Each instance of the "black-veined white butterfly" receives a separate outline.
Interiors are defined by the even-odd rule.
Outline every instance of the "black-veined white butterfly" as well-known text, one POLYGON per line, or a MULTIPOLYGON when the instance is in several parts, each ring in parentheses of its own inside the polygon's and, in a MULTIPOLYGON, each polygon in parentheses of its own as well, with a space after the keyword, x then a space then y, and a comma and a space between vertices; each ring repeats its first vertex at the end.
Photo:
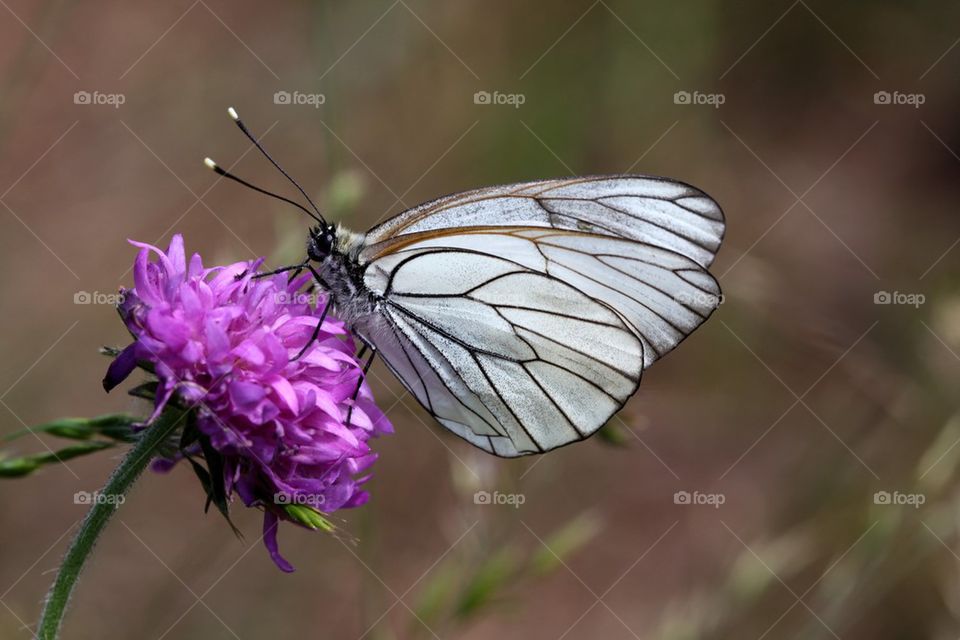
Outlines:
POLYGON ((700 190, 675 180, 641 175, 588 176, 496 186, 445 196, 408 210, 362 234, 327 223, 305 191, 273 161, 231 108, 228 112, 244 133, 297 188, 313 210, 241 180, 206 158, 205 163, 219 174, 298 207, 319 222, 310 232, 305 262, 271 272, 309 269, 329 294, 328 302, 365 345, 358 357, 367 355, 365 374, 377 353, 405 387, 437 421, 473 445, 502 457, 541 453, 589 437, 608 421, 637 390, 643 370, 678 344, 709 317, 720 301, 720 286, 707 270, 721 244, 725 226, 720 206, 700 190))

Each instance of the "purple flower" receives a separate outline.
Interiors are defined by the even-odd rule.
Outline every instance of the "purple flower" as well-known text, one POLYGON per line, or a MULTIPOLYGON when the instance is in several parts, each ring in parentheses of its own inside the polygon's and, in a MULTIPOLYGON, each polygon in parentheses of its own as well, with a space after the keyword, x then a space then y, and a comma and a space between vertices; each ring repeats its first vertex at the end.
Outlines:
MULTIPOLYGON (((153 419, 171 402, 193 408, 200 440, 183 453, 191 456, 204 454, 212 475, 211 481, 228 499, 236 494, 245 505, 264 509, 264 540, 271 557, 284 572, 294 570, 279 553, 276 538, 278 519, 310 524, 309 518, 291 518, 306 505, 323 514, 365 503, 369 496, 360 486, 370 477, 363 474, 377 458, 368 445, 368 439, 393 430, 374 402, 364 381, 347 426, 347 415, 361 372, 353 340, 342 322, 327 314, 318 337, 300 359, 294 359, 311 337, 325 302, 323 293, 316 305, 302 289, 312 279, 308 273, 289 283, 283 274, 257 279, 253 278, 263 259, 206 269, 197 253, 187 262, 181 235, 175 235, 166 253, 140 242, 134 270, 135 288, 124 290, 119 312, 135 340, 112 361, 103 384, 109 391, 139 366, 155 371, 158 381, 153 419)), ((160 467, 172 467, 175 459, 160 467)))

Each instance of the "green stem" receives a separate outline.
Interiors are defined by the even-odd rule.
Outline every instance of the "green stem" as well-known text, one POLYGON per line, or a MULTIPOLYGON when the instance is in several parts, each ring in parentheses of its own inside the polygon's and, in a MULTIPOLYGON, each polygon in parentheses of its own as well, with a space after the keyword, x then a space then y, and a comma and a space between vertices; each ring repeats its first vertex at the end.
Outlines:
POLYGON ((38 640, 56 640, 69 599, 81 572, 97 540, 132 485, 154 457, 159 446, 165 442, 179 425, 185 414, 180 411, 167 410, 151 426, 147 427, 110 477, 83 521, 62 562, 55 581, 49 593, 42 612, 37 634, 38 640))

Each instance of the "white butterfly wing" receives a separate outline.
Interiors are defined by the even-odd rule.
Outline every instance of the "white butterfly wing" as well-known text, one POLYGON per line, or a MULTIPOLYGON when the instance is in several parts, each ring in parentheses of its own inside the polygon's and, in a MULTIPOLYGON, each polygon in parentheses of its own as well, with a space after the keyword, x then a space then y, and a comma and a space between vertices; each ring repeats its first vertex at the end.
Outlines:
POLYGON ((454 228, 500 226, 530 226, 581 231, 630 239, 656 245, 691 258, 705 268, 711 264, 721 243, 725 227, 722 210, 709 196, 692 186, 666 178, 638 175, 613 175, 550 180, 491 187, 445 196, 410 209, 372 229, 366 236, 370 244, 381 243, 408 234, 454 228))
POLYGON ((365 286, 383 299, 380 307, 363 329, 393 372, 437 420, 473 444, 503 457, 542 452, 585 438, 602 426, 636 390, 644 366, 684 338, 715 309, 719 287, 699 263, 657 246, 597 234, 526 227, 503 227, 444 230, 411 234, 367 248, 361 255, 365 286))

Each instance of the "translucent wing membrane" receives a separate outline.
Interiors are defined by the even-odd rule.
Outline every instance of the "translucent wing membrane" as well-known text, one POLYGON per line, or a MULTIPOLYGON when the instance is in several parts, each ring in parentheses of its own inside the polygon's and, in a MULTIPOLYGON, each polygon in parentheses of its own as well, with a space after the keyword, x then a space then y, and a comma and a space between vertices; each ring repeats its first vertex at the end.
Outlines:
POLYGON ((624 238, 655 245, 689 257, 703 267, 711 265, 722 240, 725 226, 722 210, 710 197, 692 186, 665 178, 637 175, 623 175, 551 180, 491 187, 442 197, 406 211, 376 227, 368 233, 368 243, 375 244, 398 239, 405 235, 452 228, 502 226, 527 226, 579 231, 624 238))
POLYGON ((381 356, 419 402, 443 424, 473 444, 503 457, 542 452, 587 437, 604 424, 637 389, 643 368, 670 349, 706 319, 718 302, 719 286, 699 263, 660 246, 593 233, 520 226, 418 231, 368 247, 361 256, 365 285, 383 301, 367 332, 373 335, 381 356))

